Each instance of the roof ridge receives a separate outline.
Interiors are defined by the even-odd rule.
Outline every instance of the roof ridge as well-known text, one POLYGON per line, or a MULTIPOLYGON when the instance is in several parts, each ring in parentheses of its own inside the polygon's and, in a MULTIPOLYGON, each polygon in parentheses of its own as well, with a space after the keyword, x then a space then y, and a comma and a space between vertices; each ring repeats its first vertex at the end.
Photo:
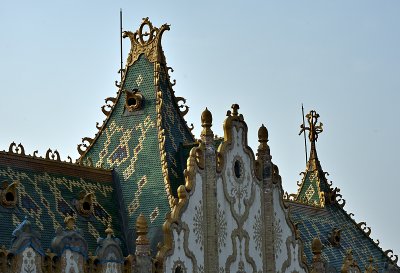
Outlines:
POLYGON ((21 143, 17 144, 14 142, 12 142, 9 147, 8 151, 0 151, 0 155, 4 156, 8 156, 28 159, 29 160, 45 161, 51 163, 71 166, 78 167, 95 170, 104 171, 111 171, 110 169, 95 167, 90 161, 80 162, 73 162, 71 157, 69 156, 66 158, 70 161, 65 160, 61 160, 60 154, 57 150, 53 150, 49 148, 46 152, 45 157, 39 156, 38 154, 38 150, 35 150, 32 155, 25 152, 25 149, 21 143))

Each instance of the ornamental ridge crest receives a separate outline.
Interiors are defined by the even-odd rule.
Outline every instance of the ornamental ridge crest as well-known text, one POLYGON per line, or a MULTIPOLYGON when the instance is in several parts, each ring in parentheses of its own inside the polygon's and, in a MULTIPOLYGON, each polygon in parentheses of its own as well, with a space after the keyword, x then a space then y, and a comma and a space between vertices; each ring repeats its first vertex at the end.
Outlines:
POLYGON ((168 24, 164 24, 159 28, 153 26, 148 17, 144 18, 138 30, 133 33, 129 31, 123 31, 123 38, 129 37, 131 44, 131 49, 127 61, 127 65, 130 66, 138 59, 141 54, 145 54, 145 55, 150 62, 154 62, 165 63, 165 58, 161 46, 161 40, 163 32, 170 29, 168 24))

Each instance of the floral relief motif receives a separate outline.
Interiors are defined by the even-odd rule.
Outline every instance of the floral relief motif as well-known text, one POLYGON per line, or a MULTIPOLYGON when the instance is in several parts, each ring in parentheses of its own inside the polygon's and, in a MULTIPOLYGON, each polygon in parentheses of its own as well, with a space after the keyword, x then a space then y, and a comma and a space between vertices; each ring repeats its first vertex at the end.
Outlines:
POLYGON ((246 273, 245 269, 244 268, 244 262, 243 261, 239 261, 239 264, 237 273, 246 273))
POLYGON ((23 251, 22 258, 22 273, 37 273, 35 261, 36 255, 35 251, 30 247, 28 247, 23 251))
POLYGON ((246 196, 247 196, 248 193, 247 188, 240 184, 234 184, 232 185, 231 194, 233 195, 239 200, 240 200, 246 196))
POLYGON ((79 266, 79 254, 75 252, 73 252, 69 249, 68 248, 65 252, 64 257, 66 266, 65 267, 65 273, 80 273, 81 271, 79 270, 81 266, 79 266))
POLYGON ((174 262, 172 269, 172 272, 183 273, 187 273, 187 269, 182 261, 178 258, 178 260, 174 262))
POLYGON ((219 202, 218 205, 217 223, 218 241, 218 249, 221 254, 222 248, 226 246, 227 228, 227 223, 225 217, 225 211, 223 210, 221 210, 221 206, 219 202))
POLYGON ((262 243, 263 226, 262 224, 261 213, 259 209, 257 213, 254 217, 253 232, 253 239, 255 242, 256 246, 256 250, 259 251, 259 256, 262 257, 262 251, 261 253, 262 243))
POLYGON ((120 272, 119 268, 120 270, 120 265, 118 263, 114 262, 109 262, 106 264, 106 268, 105 273, 118 273, 120 272))
POLYGON ((275 256, 277 259, 282 250, 281 249, 282 243, 283 245, 282 233, 282 229, 281 225, 280 220, 277 216, 275 211, 275 215, 273 225, 273 232, 274 248, 275 256))
POLYGON ((195 212, 193 218, 193 227, 194 225, 193 231, 195 235, 196 239, 195 241, 200 245, 200 250, 204 249, 203 248, 204 238, 204 229, 205 231, 203 212, 202 203, 200 200, 198 206, 195 206, 195 212))
POLYGON ((197 272, 200 273, 204 273, 204 267, 205 266, 201 265, 199 267, 198 265, 197 272))

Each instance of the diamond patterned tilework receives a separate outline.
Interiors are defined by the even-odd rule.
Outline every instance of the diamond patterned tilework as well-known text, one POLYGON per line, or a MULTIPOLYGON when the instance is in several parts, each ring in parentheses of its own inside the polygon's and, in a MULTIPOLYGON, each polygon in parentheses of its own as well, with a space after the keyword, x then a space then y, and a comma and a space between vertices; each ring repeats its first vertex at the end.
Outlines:
MULTIPOLYGON (((157 115, 157 105, 154 74, 154 66, 142 54, 135 63, 128 68, 122 89, 129 90, 137 88, 144 97, 142 108, 134 112, 128 112, 125 108, 125 92, 121 93, 104 128, 83 159, 90 158, 96 166, 102 166, 114 169, 116 182, 120 184, 122 195, 119 205, 122 211, 121 215, 127 219, 126 226, 121 228, 128 234, 134 233, 136 218, 142 213, 147 216, 149 223, 149 237, 152 249, 156 249, 159 238, 153 238, 151 234, 157 234, 156 230, 160 231, 166 214, 170 210, 167 192, 165 188, 159 145, 157 115)), ((174 167, 173 171, 169 171, 169 175, 180 178, 179 183, 182 183, 182 167, 172 159, 176 154, 182 141, 188 139, 190 133, 184 131, 178 111, 173 107, 171 94, 165 82, 167 75, 160 76, 165 80, 160 80, 162 86, 162 122, 161 126, 165 131, 165 148, 168 160, 174 167)), ((133 237, 127 249, 133 250, 134 237, 133 237)))
POLYGON ((20 183, 17 189, 18 201, 16 208, 5 208, 0 206, 0 245, 9 246, 11 235, 16 226, 27 216, 36 230, 41 233, 41 242, 44 249, 50 248, 51 242, 55 235, 55 230, 60 226, 64 227, 64 218, 67 214, 76 216, 77 222, 77 227, 81 229, 88 244, 90 251, 94 252, 97 246, 98 235, 105 236, 104 232, 109 222, 112 221, 112 225, 116 232, 116 236, 120 237, 120 228, 117 219, 110 217, 117 214, 117 210, 113 201, 115 197, 111 179, 111 174, 109 183, 103 182, 99 182, 68 175, 62 175, 62 167, 60 167, 56 174, 44 171, 32 170, 27 167, 10 167, 0 163, 0 181, 8 181, 10 182, 18 180, 20 183), (88 217, 84 217, 78 214, 74 204, 79 198, 79 194, 81 191, 94 193, 94 209, 93 214, 88 217))
POLYGON ((325 206, 325 208, 317 208, 305 205, 290 202, 291 216, 293 223, 298 223, 298 227, 300 232, 300 236, 303 242, 305 254, 310 265, 313 255, 311 251, 311 244, 314 237, 319 237, 324 246, 323 251, 323 258, 326 260, 340 272, 344 257, 347 249, 352 249, 354 258, 363 270, 369 263, 369 257, 372 256, 375 264, 379 265, 379 272, 383 271, 385 262, 389 261, 380 248, 368 237, 365 234, 347 214, 342 208, 335 204, 325 206), (341 228, 340 245, 334 247, 329 240, 329 236, 334 228, 341 228))
POLYGON ((303 181, 300 190, 296 199, 304 203, 311 205, 319 206, 321 203, 320 197, 321 187, 325 182, 324 178, 321 177, 318 170, 313 170, 315 171, 307 171, 303 179, 303 181))
POLYGON ((186 167, 186 162, 187 156, 178 162, 177 159, 181 153, 182 144, 194 143, 194 139, 187 126, 185 120, 181 117, 180 112, 175 101, 174 91, 170 88, 169 77, 165 69, 161 68, 160 75, 160 88, 162 92, 163 109, 162 110, 162 127, 164 128, 166 137, 165 144, 165 151, 167 155, 168 172, 171 185, 171 189, 174 195, 177 196, 177 188, 184 183, 183 171, 186 167))

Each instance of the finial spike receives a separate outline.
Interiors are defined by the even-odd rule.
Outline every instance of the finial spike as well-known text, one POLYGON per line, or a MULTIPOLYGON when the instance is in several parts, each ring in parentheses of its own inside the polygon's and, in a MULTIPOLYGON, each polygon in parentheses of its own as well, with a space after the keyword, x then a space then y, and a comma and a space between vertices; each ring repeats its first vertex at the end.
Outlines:
POLYGON ((319 115, 315 110, 311 110, 306 116, 309 126, 307 127, 303 124, 300 126, 301 128, 299 135, 307 130, 308 132, 309 130, 309 134, 308 136, 311 143, 310 160, 312 159, 316 159, 317 155, 315 146, 315 142, 316 142, 320 133, 323 132, 323 125, 321 122, 317 125, 318 121, 319 115))
POLYGON ((213 137, 213 131, 211 130, 212 122, 212 114, 208 109, 206 106, 206 108, 202 113, 201 117, 201 121, 203 129, 201 133, 201 136, 206 137, 213 137))
POLYGON ((139 245, 148 245, 149 243, 149 241, 147 237, 148 230, 148 226, 147 221, 144 215, 141 213, 138 217, 136 223, 136 231, 137 235, 136 244, 139 245))
POLYGON ((232 112, 233 117, 234 116, 238 116, 238 109, 240 109, 239 105, 237 104, 233 104, 231 107, 233 111, 232 112))

